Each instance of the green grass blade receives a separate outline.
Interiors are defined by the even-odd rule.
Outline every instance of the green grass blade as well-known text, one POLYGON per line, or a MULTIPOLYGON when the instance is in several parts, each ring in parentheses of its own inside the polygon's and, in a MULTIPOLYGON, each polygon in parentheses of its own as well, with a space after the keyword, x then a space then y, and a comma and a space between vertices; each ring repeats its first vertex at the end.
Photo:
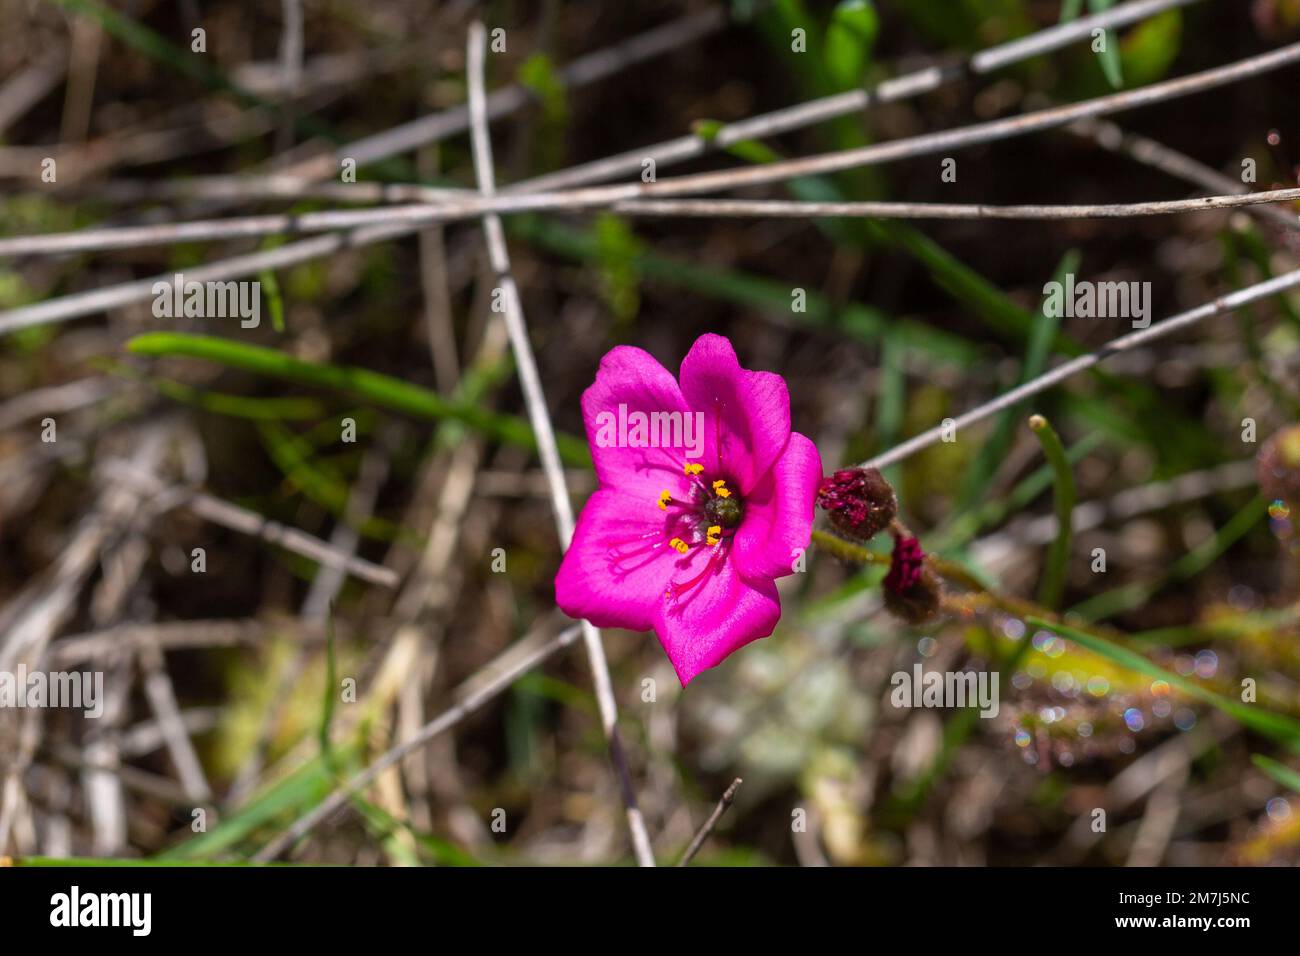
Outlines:
POLYGON ((216 414, 256 421, 317 421, 326 415, 326 405, 314 399, 305 397, 261 397, 233 395, 196 389, 178 381, 145 375, 128 364, 114 360, 99 358, 91 363, 107 373, 147 385, 166 398, 216 414))
MULTIPOLYGON (((1016 425, 1021 419, 1028 403, 1022 402, 999 415, 990 436, 983 443, 965 478, 955 511, 965 514, 987 496, 989 483, 1010 449, 1016 425)), ((1017 384, 1024 384, 1042 373, 1059 329, 1060 316, 1045 314, 1033 325, 1017 384)), ((1073 249, 1062 258, 1053 277, 1053 281, 1064 283, 1066 275, 1077 272, 1082 256, 1073 249)))
MULTIPOLYGON (((877 447, 888 448, 897 443, 900 437, 906 410, 906 379, 903 362, 906 347, 900 334, 891 330, 886 336, 881 351, 876 408, 874 436, 877 447)), ((900 480, 901 465, 885 469, 885 477, 896 486, 900 480)))
POLYGON ((326 768, 330 773, 337 774, 337 762, 331 736, 331 731, 335 710, 336 695, 338 688, 336 642, 333 608, 331 604, 328 612, 326 624, 326 675, 322 697, 322 711, 318 731, 318 740, 320 747, 320 754, 326 768))
MULTIPOLYGON (((1102 71, 1111 87, 1117 89, 1121 88, 1124 84, 1121 56, 1118 38, 1114 30, 1106 30, 1104 34, 1104 50, 1097 55, 1102 71)), ((1101 13, 1113 6, 1114 0, 1089 0, 1090 11, 1095 14, 1101 13)))
MULTIPOLYGON (((896 330, 907 349, 921 351, 939 361, 966 367, 977 361, 983 350, 967 340, 913 320, 898 319, 870 306, 854 303, 838 307, 812 289, 807 289, 806 312, 792 312, 790 282, 778 282, 736 270, 719 270, 655 253, 637 253, 627 264, 645 279, 767 313, 779 321, 818 330, 833 331, 863 343, 877 344, 888 330, 896 330)), ((578 229, 538 216, 517 216, 506 225, 510 233, 542 249, 576 261, 595 262, 600 256, 599 242, 591 230, 578 229)))
POLYGON ((321 759, 316 756, 254 797, 215 827, 159 854, 152 859, 160 862, 207 859, 230 850, 261 829, 275 821, 294 816, 319 803, 331 790, 335 779, 326 769, 321 759))
POLYGON ((265 294, 270 314, 272 328, 278 333, 284 333, 286 328, 284 317, 284 310, 283 297, 274 270, 264 270, 259 275, 262 290, 265 294))
POLYGON ((1054 493, 1054 506, 1058 524, 1058 533, 1050 548, 1039 589, 1039 603, 1051 609, 1057 608, 1063 595, 1070 554, 1072 534, 1073 509, 1077 499, 1077 492, 1069 460, 1061 440, 1046 418, 1036 414, 1029 421, 1029 426, 1041 444, 1045 455, 1052 469, 1054 493))
POLYGON ((1300 749, 1300 721, 1288 716, 1272 712, 1222 695, 1176 673, 1159 666, 1144 656, 1096 634, 1030 616, 1025 619, 1028 626, 1049 630, 1126 669, 1166 682, 1189 696, 1210 704, 1250 728, 1264 735, 1300 749))
MULTIPOLYGON (((1027 506, 1053 484, 1053 472, 1050 464, 1045 464, 1018 482, 1005 496, 983 502, 971 511, 953 514, 948 523, 928 536, 929 545, 933 551, 946 552, 966 545, 981 531, 1004 520, 1011 514, 1027 506)), ((1067 460, 1072 467, 1105 442, 1103 436, 1094 430, 1067 450, 1067 460)))
POLYGON ((1250 502, 1212 536, 1174 563, 1165 574, 1154 581, 1146 582, 1139 581, 1101 593, 1071 608, 1069 612, 1090 621, 1098 621, 1146 603, 1155 593, 1172 583, 1190 578, 1202 571, 1221 556, 1228 548, 1260 523, 1267 512, 1268 502, 1258 497, 1250 502))
MULTIPOLYGON (((258 433, 269 456, 293 489, 328 511, 338 521, 349 524, 362 537, 388 543, 405 536, 414 545, 419 537, 399 524, 371 515, 358 522, 348 512, 349 489, 347 481, 334 465, 318 456, 309 435, 298 435, 276 422, 259 422, 258 433)), ((337 422, 329 421, 324 424, 337 437, 337 422)))
POLYGON ((833 87, 843 90, 860 86, 871 59, 871 54, 879 29, 879 21, 874 7, 866 0, 843 0, 834 8, 825 36, 825 66, 828 78, 833 87))
POLYGON ((1300 773, 1293 769, 1273 759, 1256 753, 1252 758, 1252 762, 1261 770, 1278 783, 1300 794, 1300 773))
MULTIPOLYGON (((149 333, 132 338, 126 346, 132 353, 154 357, 182 356, 213 361, 230 367, 315 387, 342 391, 391 410, 430 420, 452 419, 463 423, 496 440, 536 450, 536 441, 530 425, 522 418, 495 413, 473 404, 445 399, 432 390, 380 373, 356 367, 307 362, 272 349, 209 336, 174 333, 149 333)), ((563 433, 556 434, 562 461, 573 467, 590 467, 591 461, 585 440, 563 433)))

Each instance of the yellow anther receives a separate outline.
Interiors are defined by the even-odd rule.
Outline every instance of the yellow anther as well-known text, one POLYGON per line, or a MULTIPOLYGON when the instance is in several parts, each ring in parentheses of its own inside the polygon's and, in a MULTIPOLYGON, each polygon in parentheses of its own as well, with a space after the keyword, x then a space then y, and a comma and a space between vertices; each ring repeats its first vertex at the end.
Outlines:
POLYGON ((679 537, 676 537, 670 540, 670 546, 672 547, 681 554, 686 554, 689 549, 689 545, 679 537))
POLYGON ((688 475, 699 475, 703 470, 703 465, 699 463, 686 463, 684 467, 684 473, 688 475))
POLYGON ((707 528, 706 540, 706 544, 710 546, 719 544, 722 528, 718 524, 707 528))
POLYGON ((658 507, 662 510, 666 510, 669 502, 671 501, 671 491, 667 490, 663 490, 660 494, 658 501, 658 507))
POLYGON ((731 496, 731 492, 727 489, 725 480, 720 479, 714 481, 712 485, 714 491, 717 496, 721 498, 727 498, 731 496))

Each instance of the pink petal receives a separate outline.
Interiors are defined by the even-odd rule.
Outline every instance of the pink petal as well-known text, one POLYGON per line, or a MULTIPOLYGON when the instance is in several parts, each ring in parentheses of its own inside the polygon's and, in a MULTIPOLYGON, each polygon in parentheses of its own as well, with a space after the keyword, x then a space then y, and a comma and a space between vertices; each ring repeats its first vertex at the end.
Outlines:
POLYGON ((677 600, 660 600, 654 628, 683 686, 705 669, 715 666, 740 647, 771 634, 780 616, 780 603, 775 584, 770 579, 751 584, 740 577, 730 559, 722 561, 712 577, 677 600))
POLYGON ((815 516, 815 499, 822 476, 822 465, 817 449, 809 439, 798 433, 791 433, 789 443, 781 456, 745 500, 745 514, 734 538, 734 557, 739 573, 748 580, 779 577, 793 573, 796 549, 807 549, 815 516))
POLYGON ((683 469, 691 449, 681 446, 665 448, 636 448, 601 445, 601 419, 605 412, 617 419, 620 405, 626 406, 626 412, 690 414, 690 410, 673 375, 644 350, 628 346, 619 346, 607 353, 601 361, 595 381, 582 395, 583 418, 600 487, 617 489, 629 495, 629 503, 644 504, 654 511, 660 491, 667 489, 678 495, 684 492, 686 485, 683 469))
POLYGON ((621 627, 633 630, 650 630, 679 555, 668 546, 663 530, 666 518, 652 504, 630 499, 619 491, 599 489, 589 498, 576 524, 574 536, 555 579, 556 603, 570 617, 585 618, 598 627, 621 627), (618 547, 630 551, 647 550, 618 562, 610 552, 618 547), (651 536, 639 541, 641 535, 651 536))
POLYGON ((692 408, 706 414, 706 472, 719 473, 733 481, 742 494, 748 494, 780 455, 790 435, 790 413, 788 392, 784 379, 773 373, 741 369, 731 342, 722 336, 707 334, 699 337, 683 360, 680 371, 681 389, 692 408))

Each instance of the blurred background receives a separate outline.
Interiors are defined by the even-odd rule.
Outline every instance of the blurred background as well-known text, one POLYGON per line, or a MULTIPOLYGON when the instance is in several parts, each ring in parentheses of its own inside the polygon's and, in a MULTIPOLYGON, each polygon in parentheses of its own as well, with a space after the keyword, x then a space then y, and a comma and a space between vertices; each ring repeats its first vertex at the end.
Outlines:
MULTIPOLYGON (((0 855, 246 861, 347 778, 463 697, 493 659, 517 660, 563 631, 552 584, 561 551, 493 291, 480 224, 469 220, 261 271, 262 322, 154 317, 149 299, 11 329, 0 340, 0 665, 104 672, 107 711, 96 721, 68 711, 0 710, 0 855), (203 337, 188 351, 169 339, 131 340, 160 331, 203 337)), ((347 200, 242 189, 230 176, 339 175, 339 156, 357 155, 357 183, 474 187, 466 120, 465 34, 473 18, 506 32, 486 61, 498 182, 504 185, 907 73, 1112 5, 1036 0, 716 3, 134 2, 0 0, 0 237, 338 207, 347 200)), ((605 632, 632 780, 660 861, 675 860, 733 777, 745 783, 695 862, 738 865, 1285 864, 1300 860, 1300 806, 1291 745, 1133 665, 991 610, 909 628, 880 608, 881 567, 860 568, 813 551, 807 572, 784 580, 781 626, 682 690, 653 634, 605 632), (997 668, 1025 640, 995 718, 890 705, 893 672, 997 668)), ((789 382, 795 428, 816 440, 827 469, 861 461, 1129 328, 1127 321, 1042 317, 1042 286, 1058 276, 1151 284, 1156 321, 1294 267, 1300 244, 1269 215, 1225 211, 1141 219, 1040 222, 623 218, 606 212, 507 216, 507 239, 551 413, 562 438, 575 508, 592 489, 578 400, 609 347, 634 343, 674 370, 698 334, 729 335, 746 367, 779 372, 789 382)), ((1120 648, 1228 698, 1253 678, 1261 711, 1300 718, 1297 553, 1289 503, 1256 484, 1256 453, 1297 415, 1298 296, 1270 299, 1118 359, 889 469, 905 519, 926 546, 1014 596, 1033 597, 1053 533, 1053 480, 1025 417, 1045 414, 1066 444, 1080 501, 1062 609, 1105 630, 1120 648)), ((290 855, 302 862, 441 865, 631 862, 626 826, 580 642, 560 649, 322 822, 290 855)), ((963 150, 947 183, 936 155, 746 191, 748 196, 1007 203, 1093 203, 1185 198, 1205 188, 1127 153, 1142 136, 1240 183, 1243 159, 1257 163, 1257 189, 1298 184, 1294 67, 1108 120, 963 150)), ((1300 40, 1300 2, 1204 0, 1121 29, 1101 56, 1082 43, 910 99, 658 169, 659 177, 838 150, 1003 117, 1210 68, 1300 40)), ((0 258, 0 310, 13 310, 304 240, 278 237, 159 244, 98 252, 0 258)))

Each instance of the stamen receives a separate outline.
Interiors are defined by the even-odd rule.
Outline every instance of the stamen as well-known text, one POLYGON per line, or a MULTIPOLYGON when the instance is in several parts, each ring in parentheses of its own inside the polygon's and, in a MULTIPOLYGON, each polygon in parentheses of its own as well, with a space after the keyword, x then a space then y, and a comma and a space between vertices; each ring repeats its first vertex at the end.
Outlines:
POLYGON ((684 466, 684 474, 689 475, 699 475, 703 470, 703 464, 688 462, 684 466))
POLYGON ((689 550, 689 545, 679 537, 675 537, 668 543, 681 554, 686 554, 689 550))
POLYGON ((662 510, 667 510, 667 506, 672 500, 672 492, 666 489, 661 492, 658 501, 658 507, 662 510))
POLYGON ((722 529, 720 525, 712 525, 707 529, 706 538, 706 544, 710 546, 718 545, 722 529))
POLYGON ((712 485, 713 490, 718 497, 723 498, 728 498, 731 496, 731 492, 726 488, 726 482, 722 479, 718 479, 713 482, 712 485))
POLYGON ((697 475, 690 475, 689 479, 691 483, 701 495, 708 496, 709 494, 709 490, 702 479, 697 475))
MULTIPOLYGON (((621 548, 625 545, 646 541, 653 538, 662 537, 662 532, 657 530, 653 530, 639 534, 611 541, 606 552, 610 554, 626 553, 628 552, 621 552, 621 548)), ((629 553, 640 553, 641 549, 637 549, 637 551, 629 553)))
POLYGON ((663 546, 662 532, 654 531, 641 535, 612 542, 606 551, 606 560, 611 573, 620 579, 633 572, 651 563, 655 558, 655 553, 658 548, 663 546), (637 558, 642 558, 635 563, 630 563, 637 558))
POLYGON ((657 447, 640 450, 640 460, 635 469, 640 472, 662 471, 672 474, 681 474, 683 470, 682 462, 670 449, 657 447), (655 460, 650 459, 653 454, 655 460))
POLYGON ((724 544, 713 546, 710 552, 709 559, 702 570, 693 577, 682 583, 672 582, 666 592, 666 597, 671 600, 678 601, 688 592, 695 588, 703 581, 712 574, 722 559, 726 548, 724 544))

